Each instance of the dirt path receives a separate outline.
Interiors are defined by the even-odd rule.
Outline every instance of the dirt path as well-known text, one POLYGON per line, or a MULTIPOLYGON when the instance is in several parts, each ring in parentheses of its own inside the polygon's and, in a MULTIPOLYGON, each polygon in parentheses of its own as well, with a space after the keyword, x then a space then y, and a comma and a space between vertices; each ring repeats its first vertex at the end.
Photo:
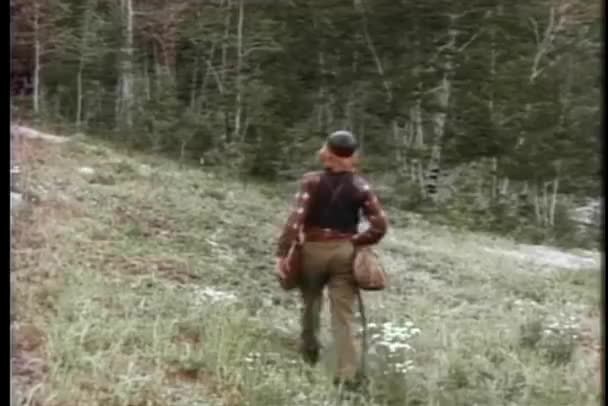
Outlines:
POLYGON ((530 245, 522 244, 518 246, 518 250, 509 250, 486 247, 482 248, 487 252, 497 255, 507 256, 523 262, 533 263, 539 265, 545 265, 549 267, 565 269, 578 270, 599 269, 601 262, 601 257, 599 252, 585 251, 578 254, 565 252, 553 247, 538 245, 530 245))

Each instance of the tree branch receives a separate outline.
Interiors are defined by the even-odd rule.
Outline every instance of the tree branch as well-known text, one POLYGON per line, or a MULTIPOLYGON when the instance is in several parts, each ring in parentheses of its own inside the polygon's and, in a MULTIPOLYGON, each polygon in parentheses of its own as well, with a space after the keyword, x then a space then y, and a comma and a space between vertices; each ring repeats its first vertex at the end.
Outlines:
POLYGON ((469 40, 460 47, 458 48, 458 52, 463 52, 479 35, 482 31, 482 29, 481 29, 474 34, 473 34, 469 40))
POLYGON ((533 32, 535 36, 535 41, 538 47, 541 41, 540 36, 538 24, 534 18, 532 17, 531 17, 528 19, 532 26, 533 32))
POLYGON ((246 50, 242 53, 242 57, 246 57, 255 52, 282 52, 283 48, 279 47, 267 46, 255 46, 257 47, 252 47, 246 50))
POLYGON ((363 0, 355 0, 355 8, 358 9, 361 15, 363 30, 364 37, 369 50, 373 57, 375 62, 378 73, 381 77, 387 96, 387 101, 390 103, 393 99, 392 91, 390 82, 386 78, 384 69, 380 58, 377 52, 373 42, 369 33, 368 24, 367 18, 365 10, 365 6, 363 0))

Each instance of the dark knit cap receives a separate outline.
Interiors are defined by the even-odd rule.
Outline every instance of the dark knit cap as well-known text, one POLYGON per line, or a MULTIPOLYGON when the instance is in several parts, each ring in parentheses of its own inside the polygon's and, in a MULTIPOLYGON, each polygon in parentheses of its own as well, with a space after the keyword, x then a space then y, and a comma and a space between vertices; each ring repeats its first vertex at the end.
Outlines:
POLYGON ((355 138, 351 132, 344 130, 340 130, 334 132, 327 137, 326 144, 329 150, 334 154, 340 157, 345 158, 352 156, 358 148, 358 144, 355 138))

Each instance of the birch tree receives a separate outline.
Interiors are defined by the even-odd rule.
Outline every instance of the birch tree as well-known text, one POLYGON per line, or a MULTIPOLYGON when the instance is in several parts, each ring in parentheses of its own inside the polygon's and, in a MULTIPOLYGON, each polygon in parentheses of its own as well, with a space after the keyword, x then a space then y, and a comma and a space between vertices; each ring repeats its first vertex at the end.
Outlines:
POLYGON ((83 4, 83 9, 82 21, 80 31, 80 42, 78 48, 78 69, 76 77, 76 109, 75 126, 79 130, 82 126, 85 91, 84 75, 87 62, 94 58, 96 54, 103 50, 103 46, 97 38, 97 27, 100 23, 95 12, 97 4, 97 0, 88 0, 83 4))
POLYGON ((38 115, 40 108, 40 81, 41 59, 41 40, 40 19, 41 13, 39 1, 35 0, 33 6, 33 43, 34 61, 33 84, 33 96, 32 100, 33 104, 33 112, 38 115))
POLYGON ((531 196, 537 191, 539 222, 555 224, 562 193, 588 193, 595 181, 585 181, 599 166, 595 159, 582 159, 594 153, 593 134, 599 118, 599 69, 595 72, 600 51, 597 7, 579 0, 544 0, 539 3, 425 2, 377 0, 328 5, 319 1, 268 6, 237 0, 198 2, 191 0, 113 1, 39 0, 19 3, 26 11, 18 15, 12 57, 34 84, 32 94, 25 96, 30 110, 93 132, 115 125, 129 132, 129 140, 140 146, 174 153, 183 160, 231 150, 240 156, 238 165, 269 175, 296 172, 314 160, 314 152, 325 133, 342 126, 353 130, 363 143, 368 165, 379 173, 388 173, 398 190, 422 196, 443 172, 472 174, 485 200, 495 202, 526 185, 531 196), (45 108, 52 98, 56 109, 45 108), (301 156, 312 157, 302 164, 301 156))
POLYGON ((123 25, 123 46, 121 54, 120 100, 120 121, 127 129, 131 129, 133 124, 133 107, 134 103, 133 82, 133 53, 134 19, 133 0, 121 0, 120 7, 123 25))

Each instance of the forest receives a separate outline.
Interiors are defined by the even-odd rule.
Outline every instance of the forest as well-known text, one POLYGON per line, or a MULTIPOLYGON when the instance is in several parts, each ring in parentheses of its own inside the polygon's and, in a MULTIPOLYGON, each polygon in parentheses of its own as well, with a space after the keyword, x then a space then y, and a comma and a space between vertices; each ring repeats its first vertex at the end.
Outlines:
POLYGON ((602 260, 603 255, 601 166, 602 4, 596 0, 352 0, 10 0, 11 79, 11 405, 172 406, 345 406, 600 405, 604 387, 602 260), (390 220, 387 234, 374 249, 387 274, 387 289, 362 292, 351 332, 361 353, 360 368, 366 379, 354 393, 334 384, 337 347, 331 333, 332 295, 323 295, 319 363, 313 367, 302 360, 302 302, 297 291, 283 291, 275 277, 276 240, 291 210, 289 206, 302 173, 320 168, 318 152, 329 133, 341 129, 351 130, 360 143, 360 170, 373 188, 390 220))
POLYGON ((393 207, 438 213, 449 222, 506 233, 531 235, 533 239, 570 235, 574 226, 567 215, 569 208, 600 197, 601 3, 578 0, 492 1, 487 0, 415 2, 408 0, 301 1, 205 0, 37 0, 11 2, 11 118, 73 133, 85 132, 130 148, 166 154, 185 163, 221 168, 237 176, 272 181, 292 180, 317 164, 316 152, 329 131, 351 129, 362 143, 363 170, 380 183, 382 197, 393 207))

